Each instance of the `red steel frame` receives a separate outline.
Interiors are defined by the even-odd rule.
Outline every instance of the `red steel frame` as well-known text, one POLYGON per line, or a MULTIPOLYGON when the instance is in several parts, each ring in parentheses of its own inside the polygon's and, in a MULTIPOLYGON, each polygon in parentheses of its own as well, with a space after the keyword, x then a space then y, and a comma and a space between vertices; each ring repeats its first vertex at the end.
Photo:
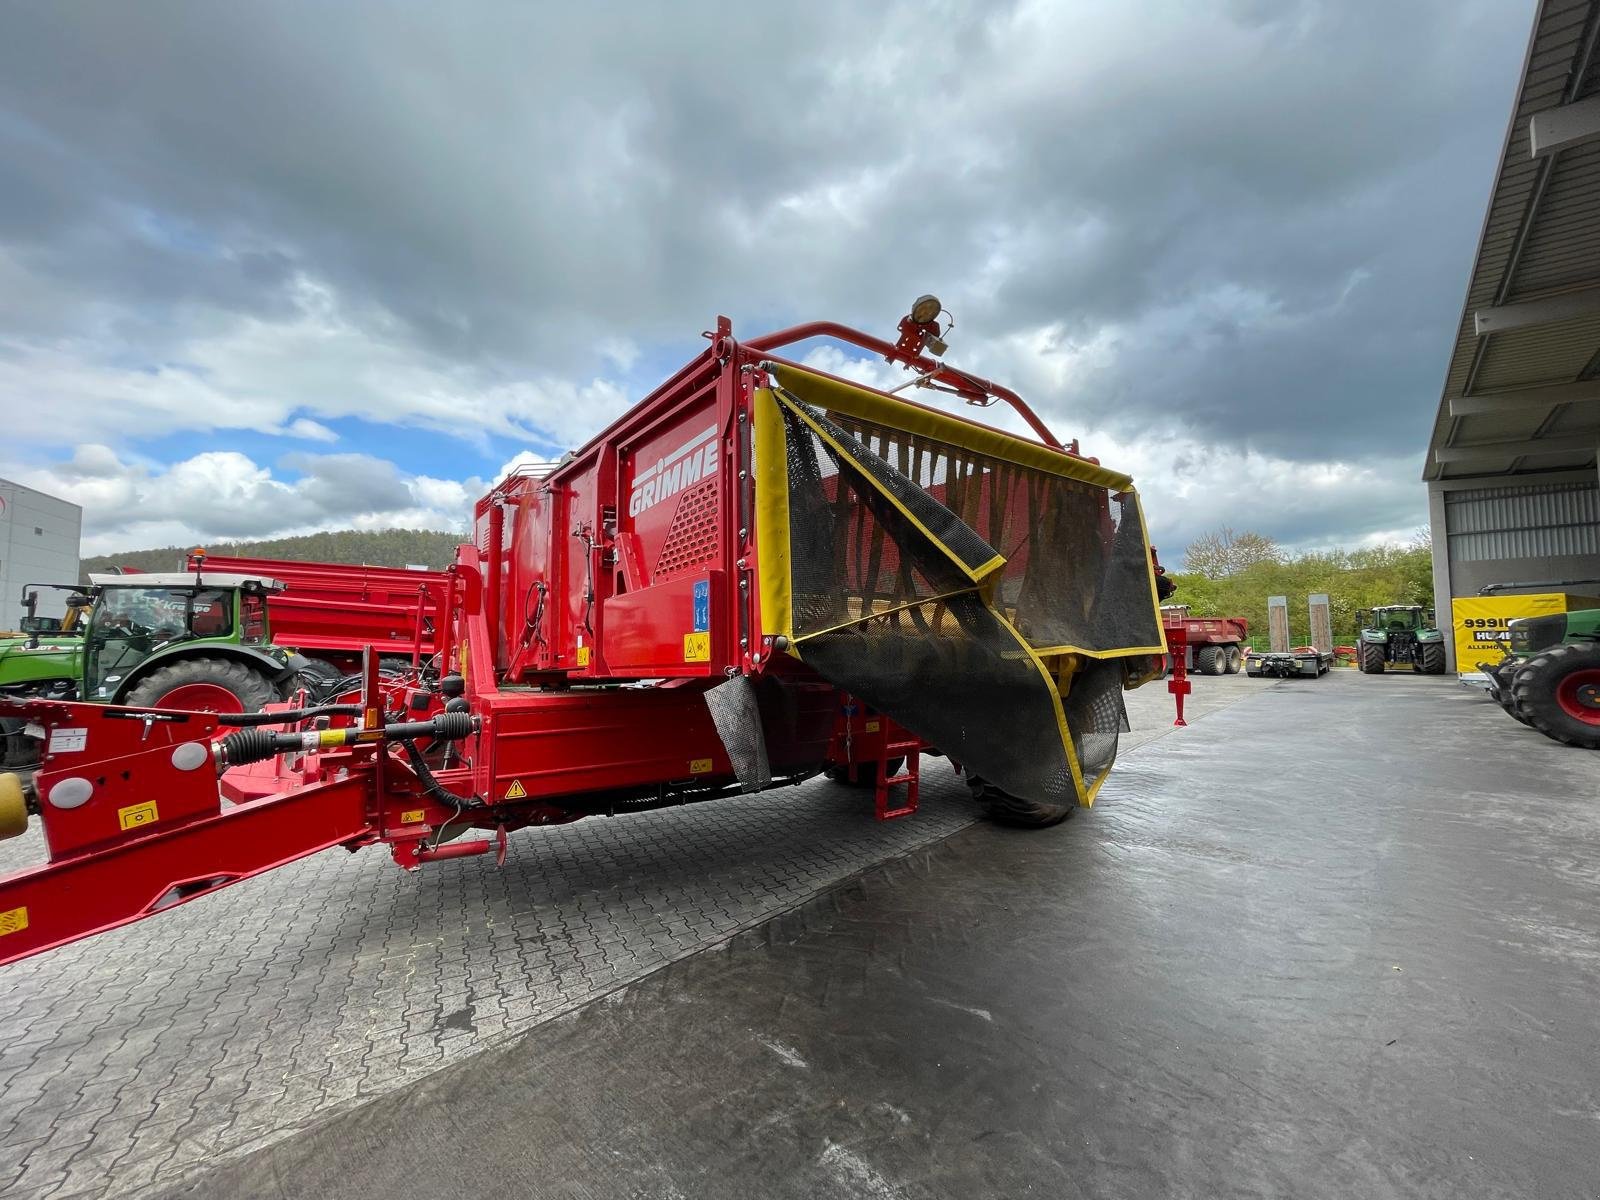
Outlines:
MULTIPOLYGON (((413 658, 429 647, 447 670, 459 670, 476 732, 434 767, 437 785, 473 801, 465 809, 438 801, 404 758, 377 744, 300 753, 219 774, 216 718, 38 701, 22 704, 21 714, 61 741, 45 754, 37 779, 51 862, 0 879, 0 963, 140 918, 322 849, 387 843, 402 866, 503 848, 505 831, 624 808, 693 801, 737 789, 733 769, 702 698, 706 688, 734 675, 797 670, 764 631, 756 582, 759 559, 753 516, 752 397, 775 350, 817 336, 842 340, 907 365, 926 383, 982 404, 1005 400, 1051 448, 1063 447, 1016 394, 923 355, 936 326, 903 322, 897 344, 831 323, 804 325, 740 344, 726 318, 718 318, 709 348, 597 437, 548 473, 511 475, 476 505, 476 536, 449 572, 423 580, 394 571, 422 591, 419 612, 435 613, 433 641, 425 644, 417 618, 413 658), (703 561, 673 566, 659 543, 677 537, 683 499, 670 521, 640 503, 640 479, 667 476, 669 462, 702 464, 703 523, 714 519, 714 547, 703 561), (494 832, 494 840, 436 841, 442 826, 459 822, 494 832), (58 807, 55 788, 77 778, 90 795, 78 808, 58 807), (608 686, 645 678, 662 681, 651 687, 608 686)), ((856 730, 875 770, 875 813, 884 819, 916 810, 919 741, 884 717, 877 731, 856 730), (891 779, 885 763, 904 753, 910 769, 891 779), (908 797, 894 806, 890 788, 904 783, 908 797)), ((792 679, 805 742, 820 760, 839 731, 838 691, 800 670, 792 679)), ((368 654, 361 700, 365 729, 415 711, 416 692, 382 693, 375 654, 368 654)), ((443 707, 443 695, 424 692, 425 715, 443 707)), ((304 575, 304 564, 273 564, 278 575, 304 575)), ((1182 713, 1182 670, 1172 684, 1182 713)))

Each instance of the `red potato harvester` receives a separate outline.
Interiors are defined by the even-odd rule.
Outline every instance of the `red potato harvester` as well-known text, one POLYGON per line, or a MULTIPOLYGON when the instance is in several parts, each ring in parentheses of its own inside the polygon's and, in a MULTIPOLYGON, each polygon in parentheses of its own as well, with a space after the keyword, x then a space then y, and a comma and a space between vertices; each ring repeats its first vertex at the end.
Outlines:
MULTIPOLYGON (((0 777, 0 832, 20 833, 33 809, 42 820, 50 861, 0 879, 0 963, 153 914, 324 848, 385 844, 401 867, 498 850, 516 829, 695 802, 797 783, 823 771, 872 785, 880 818, 914 811, 920 755, 947 756, 990 818, 1027 827, 1051 825, 1091 802, 1111 768, 1125 718, 1121 692, 1161 676, 1165 653, 1155 561, 1132 480, 1059 442, 1013 391, 946 364, 940 302, 922 296, 892 342, 834 323, 812 323, 740 343, 720 317, 704 351, 585 446, 554 464, 513 472, 475 505, 475 536, 441 577, 383 582, 410 595, 411 634, 370 643, 355 683, 326 703, 300 699, 259 714, 189 713, 44 700, 0 704, 43 743, 33 800, 15 776, 0 777), (893 393, 850 383, 781 357, 779 351, 817 337, 878 353, 913 373, 893 393), (1036 437, 1021 437, 904 397, 912 386, 979 406, 1006 403, 1036 437)), ((301 632, 318 629, 313 569, 302 586, 301 632)))

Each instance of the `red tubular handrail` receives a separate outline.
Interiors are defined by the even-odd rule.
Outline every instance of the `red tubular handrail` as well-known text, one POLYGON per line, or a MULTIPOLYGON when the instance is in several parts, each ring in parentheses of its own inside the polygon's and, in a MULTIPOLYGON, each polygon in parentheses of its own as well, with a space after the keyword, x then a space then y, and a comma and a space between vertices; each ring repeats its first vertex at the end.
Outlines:
POLYGON ((1022 399, 1010 389, 945 365, 925 355, 905 354, 893 343, 836 322, 818 321, 799 325, 751 339, 742 343, 748 349, 765 352, 815 337, 830 337, 884 355, 886 359, 900 362, 921 374, 930 375, 933 381, 948 384, 962 395, 971 398, 994 397, 1005 401, 1017 412, 1047 446, 1064 452, 1066 448, 1022 399))

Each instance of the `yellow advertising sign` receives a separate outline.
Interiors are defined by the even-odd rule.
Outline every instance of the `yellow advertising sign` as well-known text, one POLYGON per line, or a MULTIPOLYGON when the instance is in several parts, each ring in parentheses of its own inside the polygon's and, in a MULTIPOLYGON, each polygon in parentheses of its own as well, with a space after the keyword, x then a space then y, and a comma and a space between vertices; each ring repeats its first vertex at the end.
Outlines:
POLYGON ((1480 662, 1496 662, 1501 658, 1510 636, 1509 624, 1512 619, 1547 615, 1588 607, 1600 607, 1600 600, 1563 593, 1542 593, 1537 594, 1455 598, 1452 602, 1452 626, 1458 674, 1478 673, 1480 662))

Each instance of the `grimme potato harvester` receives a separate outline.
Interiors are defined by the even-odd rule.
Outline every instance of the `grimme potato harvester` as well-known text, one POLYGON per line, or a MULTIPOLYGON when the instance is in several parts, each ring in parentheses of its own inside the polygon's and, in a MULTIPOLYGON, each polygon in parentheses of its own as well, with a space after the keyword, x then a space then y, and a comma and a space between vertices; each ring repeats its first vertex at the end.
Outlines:
POLYGON ((403 868, 498 850, 514 830, 754 792, 842 770, 875 783, 879 817, 913 810, 920 754, 945 755, 992 818, 1048 826, 1091 801, 1114 761, 1126 689, 1160 676, 1163 642, 1153 557, 1131 479, 1060 443, 1012 391, 945 364, 939 302, 924 296, 890 342, 834 323, 808 324, 742 343, 720 317, 706 350, 581 449, 552 465, 515 471, 476 504, 474 541, 460 548, 426 662, 407 670, 379 669, 376 649, 342 695, 294 698, 261 714, 208 714, 34 700, 0 705, 43 743, 31 799, 14 776, 0 780, 0 825, 14 835, 37 813, 50 860, 0 879, 0 961, 8 961, 138 919, 323 849, 384 844, 403 868), (981 406, 1007 404, 1035 436, 1025 437, 805 367, 778 352, 817 337, 853 345, 908 368, 912 385, 981 406), (903 781, 910 799, 890 808, 887 793, 903 781))

